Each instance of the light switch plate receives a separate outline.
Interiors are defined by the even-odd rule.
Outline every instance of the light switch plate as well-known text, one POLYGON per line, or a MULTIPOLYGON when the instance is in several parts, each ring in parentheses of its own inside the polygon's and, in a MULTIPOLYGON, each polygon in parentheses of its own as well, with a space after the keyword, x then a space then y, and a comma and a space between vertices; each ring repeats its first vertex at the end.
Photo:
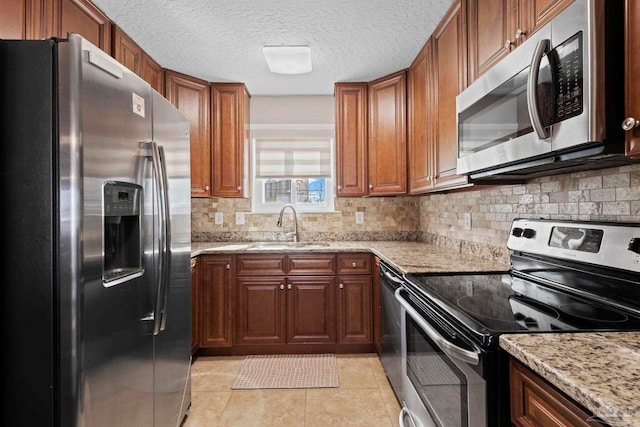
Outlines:
POLYGON ((468 231, 471 230, 471 213, 467 213, 469 212, 465 213, 464 214, 464 229, 468 231))
POLYGON ((236 212, 235 217, 236 215, 236 225, 243 225, 245 222, 245 213, 243 212, 236 212))
POLYGON ((218 225, 222 225, 223 223, 223 213, 221 212, 216 212, 215 215, 215 224, 218 225))
POLYGON ((360 211, 359 211, 355 213, 355 218, 356 224, 363 224, 364 222, 364 212, 360 211))

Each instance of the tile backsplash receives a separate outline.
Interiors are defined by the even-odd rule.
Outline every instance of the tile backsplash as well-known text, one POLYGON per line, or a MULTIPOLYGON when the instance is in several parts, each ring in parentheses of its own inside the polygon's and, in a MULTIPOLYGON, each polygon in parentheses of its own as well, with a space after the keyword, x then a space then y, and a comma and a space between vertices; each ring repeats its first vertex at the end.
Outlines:
MULTIPOLYGON (((298 214, 298 227, 301 240, 313 241, 326 240, 420 240, 456 248, 460 251, 494 258, 508 256, 505 245, 512 220, 517 217, 634 222, 640 222, 640 163, 621 167, 537 178, 525 184, 476 187, 469 190, 415 197, 336 198, 334 214, 298 214), (472 229, 464 230, 464 213, 470 213, 472 229), (355 214, 358 210, 364 212, 364 224, 356 224, 355 214)), ((278 214, 250 214, 250 199, 192 198, 192 237, 194 241, 260 240, 283 240, 282 229, 276 226, 278 214), (235 225, 235 212, 245 212, 245 225, 235 225), (223 212, 223 225, 215 225, 215 212, 223 212)), ((288 231, 291 227, 289 210, 285 215, 284 226, 288 231)))

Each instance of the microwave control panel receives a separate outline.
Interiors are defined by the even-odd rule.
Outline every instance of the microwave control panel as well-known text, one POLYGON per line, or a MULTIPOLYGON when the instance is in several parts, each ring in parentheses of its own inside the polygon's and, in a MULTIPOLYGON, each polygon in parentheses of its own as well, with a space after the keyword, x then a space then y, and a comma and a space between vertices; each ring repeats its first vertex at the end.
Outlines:
POLYGON ((581 114, 583 110, 583 49, 582 30, 555 48, 549 55, 550 64, 557 63, 551 68, 555 69, 556 110, 554 124, 581 114))

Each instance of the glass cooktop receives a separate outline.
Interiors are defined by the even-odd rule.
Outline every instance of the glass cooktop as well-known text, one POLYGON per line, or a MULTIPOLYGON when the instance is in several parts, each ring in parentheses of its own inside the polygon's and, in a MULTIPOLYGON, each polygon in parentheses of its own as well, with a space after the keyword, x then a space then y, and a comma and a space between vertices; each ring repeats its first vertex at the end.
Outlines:
MULTIPOLYGON (((619 308, 614 303, 610 304, 583 297, 507 273, 476 274, 435 275, 425 274, 406 275, 407 288, 422 301, 430 301, 438 307, 438 311, 456 320, 477 334, 486 335, 498 335, 502 333, 567 331, 603 331, 640 330, 640 316, 632 311, 619 308)), ((640 289, 636 286, 629 289, 637 296, 640 289)))

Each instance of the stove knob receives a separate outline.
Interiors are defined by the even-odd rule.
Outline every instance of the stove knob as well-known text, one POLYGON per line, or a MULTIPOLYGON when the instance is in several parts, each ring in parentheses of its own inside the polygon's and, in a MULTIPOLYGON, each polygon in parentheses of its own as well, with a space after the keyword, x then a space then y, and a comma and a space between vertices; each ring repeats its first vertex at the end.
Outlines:
POLYGON ((525 238, 529 239, 535 236, 536 233, 534 229, 526 228, 525 228, 522 234, 525 238))
POLYGON ((627 249, 637 254, 640 254, 640 238, 632 238, 630 241, 627 249))
POLYGON ((516 237, 520 237, 522 235, 523 229, 518 227, 515 227, 512 231, 512 235, 516 237))

